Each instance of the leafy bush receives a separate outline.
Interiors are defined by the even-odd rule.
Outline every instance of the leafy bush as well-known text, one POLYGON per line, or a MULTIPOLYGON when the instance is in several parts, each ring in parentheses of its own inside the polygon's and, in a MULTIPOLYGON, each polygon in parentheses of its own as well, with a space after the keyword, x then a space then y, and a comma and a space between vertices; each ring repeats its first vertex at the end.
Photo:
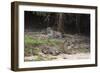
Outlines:
MULTIPOLYGON (((25 55, 28 55, 30 53, 34 55, 38 55, 39 52, 41 52, 41 48, 39 46, 45 45, 52 46, 56 46, 57 48, 57 46, 60 47, 60 43, 61 45, 62 43, 60 40, 56 39, 39 39, 36 37, 31 36, 29 35, 25 35, 24 41, 25 45, 25 55)), ((59 48, 58 48, 58 49, 59 49, 59 48)))
POLYGON ((57 45, 61 43, 61 42, 55 39, 47 39, 43 40, 45 39, 40 39, 34 38, 30 36, 25 36, 25 45, 31 45, 36 46, 45 44, 50 45, 57 45))
POLYGON ((24 54, 26 56, 31 56, 32 54, 32 49, 30 48, 25 48, 24 51, 25 51, 24 54))

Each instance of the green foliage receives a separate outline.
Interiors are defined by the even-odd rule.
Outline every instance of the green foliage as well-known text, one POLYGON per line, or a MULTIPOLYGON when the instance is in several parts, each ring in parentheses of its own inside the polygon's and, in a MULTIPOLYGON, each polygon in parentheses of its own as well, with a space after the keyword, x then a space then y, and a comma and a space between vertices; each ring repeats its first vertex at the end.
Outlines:
POLYGON ((32 50, 33 52, 32 51, 33 55, 38 55, 41 50, 42 49, 35 47, 37 48, 33 48, 32 50))
POLYGON ((25 51, 24 49, 26 57, 28 55, 33 55, 31 54, 38 55, 39 53, 40 51, 41 53, 41 48, 39 46, 43 45, 54 46, 60 46, 58 45, 62 43, 62 42, 56 39, 38 39, 37 37, 33 37, 28 35, 25 35, 25 41, 24 39, 25 47, 25 51))
POLYGON ((44 44, 48 43, 47 42, 46 40, 42 40, 30 37, 31 36, 25 36, 25 45, 31 45, 36 46, 44 44))
POLYGON ((78 48, 77 51, 80 52, 87 53, 85 52, 90 52, 90 50, 86 48, 78 48))
POLYGON ((48 45, 52 45, 53 46, 61 44, 62 42, 58 40, 54 39, 41 39, 33 38, 30 36, 25 36, 25 45, 28 45, 37 46, 45 44, 48 45))
POLYGON ((33 54, 31 53, 32 49, 30 48, 25 48, 24 51, 24 55, 27 56, 31 56, 33 54))
POLYGON ((40 55, 39 55, 35 56, 34 62, 35 61, 40 61, 45 59, 40 55))

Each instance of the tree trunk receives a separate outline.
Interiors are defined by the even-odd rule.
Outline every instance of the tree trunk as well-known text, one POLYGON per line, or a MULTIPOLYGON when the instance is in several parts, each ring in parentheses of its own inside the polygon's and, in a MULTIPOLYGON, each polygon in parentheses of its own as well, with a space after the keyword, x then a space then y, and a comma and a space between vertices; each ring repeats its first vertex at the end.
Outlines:
POLYGON ((64 14, 60 13, 61 14, 57 14, 57 21, 56 19, 57 25, 57 31, 59 31, 63 33, 64 31, 64 14))
POLYGON ((80 33, 80 15, 76 15, 76 29, 78 33, 79 35, 80 33))

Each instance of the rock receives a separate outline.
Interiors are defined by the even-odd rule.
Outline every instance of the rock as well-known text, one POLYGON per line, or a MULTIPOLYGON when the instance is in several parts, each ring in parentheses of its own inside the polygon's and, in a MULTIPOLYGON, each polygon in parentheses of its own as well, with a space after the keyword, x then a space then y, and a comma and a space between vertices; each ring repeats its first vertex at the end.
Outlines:
POLYGON ((60 53, 58 49, 55 47, 51 47, 50 49, 49 47, 49 52, 50 54, 55 56, 59 54, 60 53))
POLYGON ((43 45, 38 48, 40 48, 42 53, 47 54, 48 54, 48 46, 47 45, 43 45))
POLYGON ((62 38, 62 33, 57 31, 54 31, 53 34, 54 38, 62 38))
POLYGON ((58 48, 45 45, 44 44, 41 48, 42 53, 46 54, 50 54, 55 56, 61 53, 60 52, 58 49, 58 48))

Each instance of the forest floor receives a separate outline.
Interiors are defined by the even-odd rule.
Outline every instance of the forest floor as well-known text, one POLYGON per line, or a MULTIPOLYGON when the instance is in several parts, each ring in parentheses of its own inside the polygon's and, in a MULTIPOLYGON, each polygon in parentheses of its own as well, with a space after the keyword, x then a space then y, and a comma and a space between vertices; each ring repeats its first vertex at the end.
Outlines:
POLYGON ((90 57, 90 38, 86 36, 75 34, 64 34, 67 35, 63 38, 49 38, 48 40, 48 36, 44 34, 36 33, 30 32, 32 33, 25 33, 25 40, 24 44, 25 42, 24 57, 24 61, 47 61, 54 60, 58 60, 73 59, 71 60, 76 59, 89 59, 90 57))
MULTIPOLYGON (((65 60, 66 59, 71 60, 84 59, 89 59, 90 57, 90 53, 78 53, 76 54, 62 54, 55 56, 49 55, 48 57, 52 56, 50 57, 52 57, 52 60, 57 60, 57 61, 61 60, 65 60)), ((28 56, 30 57, 25 57, 25 61, 34 61, 35 58, 36 60, 36 56, 28 56)))

